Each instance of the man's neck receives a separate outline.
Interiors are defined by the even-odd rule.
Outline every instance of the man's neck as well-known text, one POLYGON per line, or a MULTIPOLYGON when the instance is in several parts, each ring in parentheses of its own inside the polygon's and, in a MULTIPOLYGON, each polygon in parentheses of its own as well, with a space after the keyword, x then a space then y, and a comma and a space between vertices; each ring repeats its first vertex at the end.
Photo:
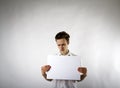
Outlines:
POLYGON ((69 50, 66 50, 66 52, 60 52, 62 56, 63 55, 67 55, 69 52, 69 50))

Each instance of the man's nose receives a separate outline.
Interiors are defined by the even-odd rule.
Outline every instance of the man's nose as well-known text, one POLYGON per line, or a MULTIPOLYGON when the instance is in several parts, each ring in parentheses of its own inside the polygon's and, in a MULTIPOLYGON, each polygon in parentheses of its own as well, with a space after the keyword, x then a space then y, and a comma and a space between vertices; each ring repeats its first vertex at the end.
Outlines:
POLYGON ((60 48, 63 48, 63 45, 61 45, 60 48))

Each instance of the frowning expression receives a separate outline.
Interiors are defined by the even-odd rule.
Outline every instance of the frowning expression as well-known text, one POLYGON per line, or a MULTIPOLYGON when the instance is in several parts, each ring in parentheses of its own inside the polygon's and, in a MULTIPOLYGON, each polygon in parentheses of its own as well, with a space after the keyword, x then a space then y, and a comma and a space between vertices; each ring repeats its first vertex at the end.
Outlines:
POLYGON ((68 43, 66 39, 64 38, 62 39, 57 39, 56 41, 59 51, 64 54, 65 53, 68 51, 68 43))

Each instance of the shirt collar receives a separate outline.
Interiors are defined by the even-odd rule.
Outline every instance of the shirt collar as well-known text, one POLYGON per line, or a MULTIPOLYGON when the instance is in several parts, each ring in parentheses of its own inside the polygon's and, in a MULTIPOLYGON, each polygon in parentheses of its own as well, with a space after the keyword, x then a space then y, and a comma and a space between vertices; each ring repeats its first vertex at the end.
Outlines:
POLYGON ((61 56, 71 56, 70 50, 66 55, 62 55, 59 51, 58 55, 61 56))

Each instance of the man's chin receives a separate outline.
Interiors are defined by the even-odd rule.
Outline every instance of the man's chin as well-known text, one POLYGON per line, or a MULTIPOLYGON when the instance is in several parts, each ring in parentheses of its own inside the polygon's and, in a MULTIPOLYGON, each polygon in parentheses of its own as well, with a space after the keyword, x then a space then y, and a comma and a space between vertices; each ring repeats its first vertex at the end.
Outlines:
POLYGON ((59 51, 62 53, 64 53, 64 51, 59 51))

